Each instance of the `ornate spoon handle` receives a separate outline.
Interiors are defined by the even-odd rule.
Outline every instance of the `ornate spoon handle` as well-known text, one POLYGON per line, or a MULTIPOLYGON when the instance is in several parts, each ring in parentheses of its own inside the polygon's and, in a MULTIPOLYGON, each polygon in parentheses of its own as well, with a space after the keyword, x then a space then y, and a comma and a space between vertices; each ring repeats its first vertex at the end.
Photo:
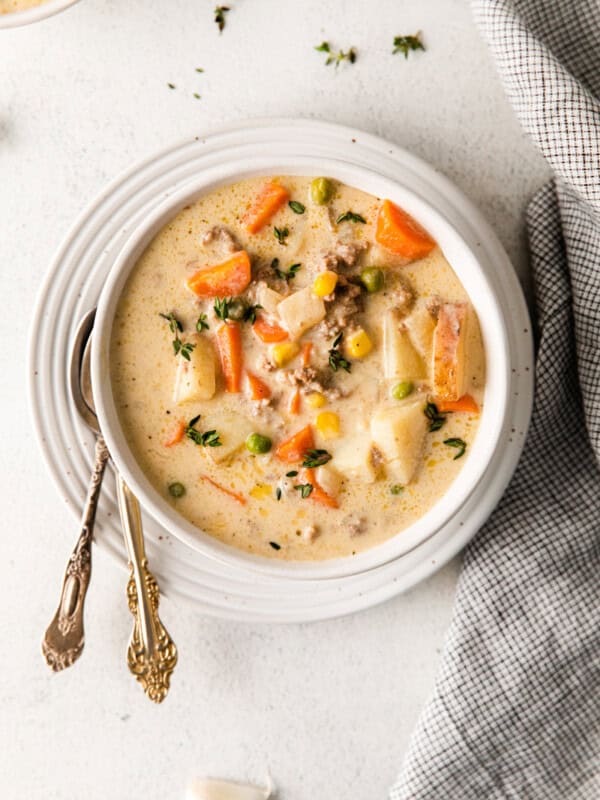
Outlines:
POLYGON ((128 667, 151 700, 158 703, 164 701, 169 689, 171 675, 177 663, 177 649, 158 617, 159 588, 156 580, 149 569, 145 551, 139 503, 121 476, 117 475, 117 495, 131 573, 127 588, 128 606, 134 618, 134 626, 128 649, 128 667))
POLYGON ((59 605, 52 621, 46 631, 42 643, 42 651, 47 663, 53 671, 57 672, 72 665, 81 654, 85 641, 83 619, 85 598, 91 575, 91 549, 96 512, 102 479, 109 455, 103 438, 100 434, 96 441, 94 466, 89 485, 82 517, 82 525, 79 537, 70 557, 64 574, 59 605))

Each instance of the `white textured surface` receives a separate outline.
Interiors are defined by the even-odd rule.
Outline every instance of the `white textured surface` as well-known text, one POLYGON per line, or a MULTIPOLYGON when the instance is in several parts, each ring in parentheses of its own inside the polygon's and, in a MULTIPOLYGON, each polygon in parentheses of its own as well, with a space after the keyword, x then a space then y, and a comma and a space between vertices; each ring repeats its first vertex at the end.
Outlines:
POLYGON ((270 114, 315 116, 355 125, 390 138, 432 162, 475 200, 494 225, 524 277, 522 211, 527 198, 546 176, 545 168, 513 118, 463 0, 379 0, 376 13, 373 3, 276 0, 232 0, 226 31, 219 37, 208 0, 129 0, 84 0, 71 10, 32 27, 3 32, 0 38, 0 263, 2 307, 0 318, 0 400, 5 422, 0 457, 5 532, 0 539, 0 637, 5 649, 0 679, 0 771, 3 800, 182 797, 189 775, 206 774, 259 781, 269 768, 284 800, 385 797, 419 710, 431 688, 450 611, 458 566, 456 562, 406 596, 355 617, 315 625, 268 628, 197 618, 185 608, 163 601, 163 617, 179 643, 180 659, 171 693, 163 707, 149 707, 123 666, 130 621, 123 599, 123 578, 106 556, 97 552, 87 609, 87 646, 80 663, 59 677, 48 673, 39 654, 39 638, 54 609, 61 572, 75 533, 73 521, 56 497, 29 431, 23 355, 32 299, 47 262, 74 216, 117 172, 167 142, 222 121, 270 114), (360 49, 358 63, 335 74, 311 48, 323 39, 360 49), (421 28, 429 50, 406 61, 389 55, 392 36, 421 28))

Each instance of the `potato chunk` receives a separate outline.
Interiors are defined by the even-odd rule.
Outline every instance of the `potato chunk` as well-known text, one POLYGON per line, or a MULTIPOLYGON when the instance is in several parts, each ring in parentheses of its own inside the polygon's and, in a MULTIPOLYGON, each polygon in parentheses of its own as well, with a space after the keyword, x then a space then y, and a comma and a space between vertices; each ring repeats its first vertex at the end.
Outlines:
POLYGON ((383 456, 387 474, 405 485, 409 483, 416 472, 423 450, 423 446, 427 429, 427 421, 424 413, 422 400, 397 406, 383 407, 376 411, 371 420, 371 435, 374 443, 383 456))
POLYGON ((214 396, 216 387, 216 378, 215 355, 212 344, 206 337, 194 335, 187 340, 194 344, 194 348, 190 353, 189 361, 178 355, 178 362, 174 390, 174 403, 181 404, 209 399, 214 396))
POLYGON ((260 305, 268 314, 276 314, 278 305, 283 299, 283 295, 269 288, 265 283, 261 283, 257 288, 256 293, 256 303, 260 305))
POLYGON ((246 438, 254 431, 254 426, 250 420, 238 414, 222 412, 203 419, 203 425, 212 429, 216 429, 222 443, 220 447, 207 447, 201 449, 216 463, 221 463, 227 460, 244 446, 246 438))
POLYGON ((277 309, 280 318, 283 324, 288 331, 292 339, 297 339, 307 330, 322 321, 325 317, 326 311, 324 301, 310 290, 309 286, 290 295, 278 304, 277 309))
POLYGON ((339 494, 342 478, 339 472, 329 464, 316 468, 315 475, 317 484, 330 496, 335 497, 339 494))
POLYGON ((367 482, 373 482, 377 475, 371 457, 372 440, 369 432, 360 432, 340 442, 335 450, 331 464, 337 471, 346 476, 358 478, 367 482))
POLYGON ((384 375, 385 379, 420 380, 426 378, 427 374, 424 362, 412 343, 408 333, 401 325, 397 313, 392 310, 385 313, 383 324, 383 359, 384 375))
POLYGON ((404 321, 410 337, 413 344, 426 363, 430 361, 432 356, 433 336, 436 324, 436 321, 424 303, 418 303, 412 312, 408 315, 404 321))
POLYGON ((437 324, 435 328, 433 342, 433 388, 435 397, 440 399, 453 401, 458 400, 466 391, 466 348, 468 307, 467 303, 446 303, 440 306, 437 324))

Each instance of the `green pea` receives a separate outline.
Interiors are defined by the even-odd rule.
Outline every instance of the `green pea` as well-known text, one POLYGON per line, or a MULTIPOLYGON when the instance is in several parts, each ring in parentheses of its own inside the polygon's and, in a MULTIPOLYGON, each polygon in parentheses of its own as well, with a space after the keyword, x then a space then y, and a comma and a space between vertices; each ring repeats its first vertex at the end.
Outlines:
POLYGON ((239 321, 243 319, 246 307, 243 301, 239 299, 234 299, 228 303, 228 317, 235 321, 239 321))
POLYGON ((333 186, 330 180, 324 177, 312 179, 310 191, 313 202, 319 205, 324 205, 330 200, 333 193, 333 186))
POLYGON ((391 393, 393 398, 397 400, 401 400, 409 396, 414 390, 414 384, 409 381, 404 381, 395 385, 392 389, 391 393))
POLYGON ((246 447, 248 451, 254 454, 263 454, 269 452, 272 446, 272 442, 270 438, 257 433, 251 433, 246 440, 246 447))
POLYGON ((369 293, 374 293, 380 291, 384 285, 384 274, 382 269, 375 267, 368 267, 363 269, 360 276, 360 280, 369 293))
POLYGON ((168 490, 170 495, 175 498, 180 498, 185 494, 186 490, 183 484, 179 482, 174 482, 168 485, 168 490))

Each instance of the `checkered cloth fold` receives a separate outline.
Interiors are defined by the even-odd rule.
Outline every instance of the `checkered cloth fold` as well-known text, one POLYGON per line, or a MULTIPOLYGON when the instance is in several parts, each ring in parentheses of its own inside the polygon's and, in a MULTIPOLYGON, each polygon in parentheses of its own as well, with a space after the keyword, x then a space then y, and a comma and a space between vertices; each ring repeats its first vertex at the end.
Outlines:
POLYGON ((497 510, 467 550, 452 621, 434 693, 419 722, 390 800, 501 800, 598 800, 600 796, 600 309, 600 81, 600 0, 473 0, 474 15, 492 51, 508 95, 521 122, 554 169, 555 179, 536 194, 528 209, 527 222, 536 296, 538 340, 535 407, 525 451, 513 480, 497 510))

